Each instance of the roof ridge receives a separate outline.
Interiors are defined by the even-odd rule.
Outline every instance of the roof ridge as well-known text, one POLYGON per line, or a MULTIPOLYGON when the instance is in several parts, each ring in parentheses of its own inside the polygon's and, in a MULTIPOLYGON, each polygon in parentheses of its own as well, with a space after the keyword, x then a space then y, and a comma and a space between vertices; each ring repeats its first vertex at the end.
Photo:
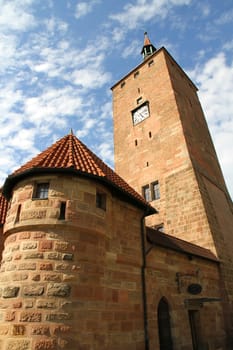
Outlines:
POLYGON ((67 172, 71 171, 81 173, 84 175, 93 176, 113 187, 145 208, 151 214, 157 211, 138 193, 130 186, 117 174, 84 144, 74 135, 71 133, 60 139, 43 151, 34 157, 12 173, 6 180, 4 186, 4 193, 8 198, 14 185, 20 178, 44 171, 54 172, 60 171, 67 172))
POLYGON ((168 234, 147 226, 146 228, 148 237, 152 244, 158 244, 177 251, 185 252, 191 255, 195 255, 208 259, 216 261, 220 261, 219 260, 215 254, 209 249, 183 239, 168 234))

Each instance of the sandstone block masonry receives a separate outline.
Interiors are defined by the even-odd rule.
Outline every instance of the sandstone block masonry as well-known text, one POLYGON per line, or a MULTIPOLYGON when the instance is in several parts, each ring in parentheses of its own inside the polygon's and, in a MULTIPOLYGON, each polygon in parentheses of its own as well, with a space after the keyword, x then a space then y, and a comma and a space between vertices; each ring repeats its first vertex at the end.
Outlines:
POLYGON ((42 181, 48 181, 50 186, 48 199, 42 200, 32 198, 34 183, 41 178, 34 178, 23 181, 15 188, 8 213, 4 232, 5 242, 0 273, 0 350, 52 350, 67 349, 71 350, 84 349, 125 349, 130 348, 144 349, 144 338, 141 281, 141 247, 140 220, 143 214, 140 210, 115 198, 107 189, 92 181, 70 177, 58 177, 54 175, 48 178, 43 177, 42 181), (107 199, 106 210, 97 208, 95 198, 97 189, 105 192, 107 199), (59 219, 59 205, 61 201, 67 203, 64 221, 59 219), (133 228, 124 224, 132 221, 133 228), (17 209, 20 205, 21 211, 17 218, 17 209))

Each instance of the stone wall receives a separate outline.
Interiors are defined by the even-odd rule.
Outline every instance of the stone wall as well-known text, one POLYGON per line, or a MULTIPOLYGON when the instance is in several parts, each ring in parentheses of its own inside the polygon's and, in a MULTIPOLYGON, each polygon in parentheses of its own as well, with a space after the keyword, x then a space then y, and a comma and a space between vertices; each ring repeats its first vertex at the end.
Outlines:
POLYGON ((220 301, 222 298, 220 286, 219 269, 218 263, 186 254, 177 252, 157 246, 151 249, 147 256, 147 295, 148 307, 149 333, 151 349, 159 349, 159 339, 157 309, 161 299, 165 298, 169 305, 170 313, 171 332, 173 340, 173 350, 193 350, 191 331, 188 310, 195 310, 199 311, 200 317, 201 338, 202 349, 207 349, 211 350, 218 349, 231 349, 226 347, 226 336, 222 305, 220 301), (201 285, 202 289, 199 295, 193 295, 189 293, 187 289, 189 285, 194 283, 201 285), (200 302, 201 298, 206 298, 206 302, 200 302), (212 298, 217 300, 207 302, 212 298))
POLYGON ((14 191, 6 222, 4 234, 6 238, 0 275, 0 349, 5 350, 52 350, 67 349, 71 350, 110 349, 144 349, 144 336, 141 279, 142 256, 141 251, 141 218, 143 214, 140 210, 119 200, 111 194, 111 191, 96 182, 82 178, 52 176, 27 179, 18 184, 14 191), (32 199, 33 187, 36 181, 50 181, 48 200, 32 199), (107 211, 96 207, 96 188, 107 193, 107 211), (59 220, 59 202, 67 201, 66 220, 59 220), (15 222, 18 205, 21 205, 20 218, 15 222))

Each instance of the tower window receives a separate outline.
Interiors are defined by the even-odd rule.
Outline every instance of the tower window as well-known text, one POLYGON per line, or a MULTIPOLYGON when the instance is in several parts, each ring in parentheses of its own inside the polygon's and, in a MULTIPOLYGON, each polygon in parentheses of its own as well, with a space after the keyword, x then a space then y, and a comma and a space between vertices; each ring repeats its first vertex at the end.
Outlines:
POLYGON ((156 181, 151 184, 152 192, 152 198, 153 200, 157 200, 160 199, 160 188, 159 183, 160 182, 156 181))
POLYGON ((126 83, 124 82, 126 81, 123 81, 120 86, 122 89, 124 87, 126 83))
POLYGON ((150 67, 154 64, 154 60, 152 60, 148 62, 148 66, 150 67))
POLYGON ((36 185, 35 192, 33 198, 38 199, 46 199, 48 198, 49 184, 50 183, 39 183, 37 184, 36 185))
POLYGON ((99 192, 97 190, 96 195, 96 207, 101 209, 106 210, 106 199, 107 197, 105 193, 99 192))
POLYGON ((15 219, 15 223, 19 222, 20 218, 21 210, 21 204, 19 204, 17 208, 16 218, 15 219))
POLYGON ((144 98, 140 97, 137 99, 137 104, 138 104, 142 103, 143 99, 144 98))
POLYGON ((59 220, 65 220, 66 208, 66 202, 61 202, 60 207, 60 211, 59 220))
POLYGON ((139 71, 138 71, 134 73, 134 78, 137 78, 139 75, 139 71))
POLYGON ((149 201, 147 202, 151 201, 151 193, 149 184, 142 187, 142 194, 146 201, 149 201))

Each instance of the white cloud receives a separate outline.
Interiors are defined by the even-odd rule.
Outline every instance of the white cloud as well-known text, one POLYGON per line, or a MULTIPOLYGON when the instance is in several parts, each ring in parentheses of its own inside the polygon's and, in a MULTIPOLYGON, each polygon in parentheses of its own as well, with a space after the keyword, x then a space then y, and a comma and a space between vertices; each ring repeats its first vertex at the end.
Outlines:
POLYGON ((88 135, 90 131, 94 128, 97 122, 93 117, 91 117, 87 119, 83 122, 85 123, 82 123, 82 127, 80 129, 76 131, 76 134, 78 138, 82 138, 88 135))
POLYGON ((232 23, 233 21, 233 9, 230 11, 222 13, 219 17, 215 22, 217 25, 224 25, 228 23, 232 23))
POLYGON ((227 63, 225 55, 222 51, 216 56, 208 60, 205 64, 196 66, 195 70, 189 73, 193 80, 197 82, 200 91, 199 94, 200 98, 210 129, 216 148, 229 190, 233 197, 233 158, 231 154, 232 152, 233 128, 233 101, 232 97, 233 85, 233 60, 231 63, 227 63))
POLYGON ((95 0, 88 0, 90 1, 85 1, 77 3, 75 12, 75 16, 77 19, 87 15, 88 13, 92 12, 94 6, 100 2, 101 1, 95 0))
POLYGON ((63 117, 67 117, 75 115, 77 111, 82 109, 82 98, 78 96, 78 91, 70 87, 66 87, 61 89, 48 88, 42 93, 38 96, 25 98, 24 106, 24 113, 28 121, 37 127, 41 127, 46 124, 48 128, 49 127, 54 126, 54 121, 57 128, 66 126, 66 121, 63 117))
POLYGON ((123 58, 126 58, 130 56, 135 54, 135 52, 140 51, 138 50, 142 47, 142 43, 137 40, 132 40, 129 46, 128 44, 127 47, 123 50, 122 55, 123 58))
POLYGON ((124 7, 122 12, 115 14, 110 15, 110 18, 117 21, 123 26, 130 29, 135 29, 139 23, 144 23, 151 20, 159 19, 160 20, 166 17, 171 9, 175 6, 188 5, 192 0, 137 0, 135 4, 127 3, 124 7))
POLYGON ((23 32, 27 30, 35 25, 35 19, 32 13, 30 13, 30 6, 33 2, 33 0, 20 0, 22 1, 15 0, 11 1, 5 0, 0 0, 0 29, 6 33, 10 31, 23 31, 23 32))
POLYGON ((99 87, 101 87, 109 81, 111 77, 110 73, 99 70, 97 70, 91 67, 81 69, 77 70, 72 73, 73 83, 85 89, 101 88, 99 87))
POLYGON ((11 35, 0 34, 0 72, 5 70, 10 66, 14 66, 15 62, 15 58, 17 53, 17 39, 15 36, 11 35))
POLYGON ((113 145, 112 134, 108 134, 106 135, 105 136, 105 142, 102 142, 97 148, 97 152, 96 152, 100 158, 104 160, 110 167, 113 167, 114 162, 113 149, 113 145))

